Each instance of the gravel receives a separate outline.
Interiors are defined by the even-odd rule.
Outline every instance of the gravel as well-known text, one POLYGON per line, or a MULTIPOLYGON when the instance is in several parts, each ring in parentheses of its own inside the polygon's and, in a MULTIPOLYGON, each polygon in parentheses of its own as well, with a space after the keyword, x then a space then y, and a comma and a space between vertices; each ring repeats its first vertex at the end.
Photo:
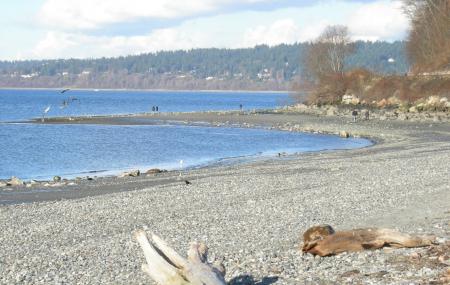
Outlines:
MULTIPOLYGON (((379 143, 371 147, 355 150, 301 154, 236 165, 194 170, 188 174, 191 185, 185 185, 182 177, 163 184, 154 185, 142 179, 137 190, 54 202, 45 202, 0 206, 0 284, 152 284, 151 280, 141 271, 140 266, 144 261, 143 254, 131 235, 134 230, 144 228, 156 233, 165 239, 179 252, 185 254, 190 241, 203 240, 209 245, 211 257, 223 258, 230 284, 421 284, 438 280, 446 266, 436 261, 437 255, 428 248, 412 249, 386 249, 321 258, 302 254, 298 249, 301 243, 301 234, 309 227, 318 224, 330 224, 336 229, 379 226, 395 228, 409 233, 438 235, 441 248, 449 241, 450 195, 450 125, 445 123, 435 124, 372 121, 353 124, 342 119, 307 116, 259 114, 248 116, 230 114, 221 116, 206 114, 174 115, 156 119, 175 119, 191 121, 217 121, 229 124, 246 124, 297 130, 317 130, 334 133, 344 130, 353 135, 369 136, 379 143)), ((100 186, 96 180, 90 183, 98 188, 108 189, 108 181, 103 179, 100 186)), ((111 178, 111 183, 121 183, 111 178)), ((130 187, 124 181, 123 188, 130 187)), ((83 187, 92 187, 86 182, 83 187)))

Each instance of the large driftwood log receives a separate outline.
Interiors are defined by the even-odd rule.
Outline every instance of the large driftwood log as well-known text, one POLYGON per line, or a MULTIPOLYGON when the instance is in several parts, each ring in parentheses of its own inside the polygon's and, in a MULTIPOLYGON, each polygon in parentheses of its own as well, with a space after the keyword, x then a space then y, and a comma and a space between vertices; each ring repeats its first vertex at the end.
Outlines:
POLYGON ((398 248, 407 247, 420 247, 432 245, 434 237, 414 236, 396 231, 396 230, 380 228, 369 228, 335 232, 331 226, 325 225, 312 227, 303 234, 304 243, 301 251, 315 255, 326 256, 335 255, 344 252, 351 252, 360 251, 368 249, 378 249, 387 246, 398 248))
POLYGON ((207 262, 207 255, 208 247, 203 243, 192 243, 188 252, 188 256, 187 260, 181 256, 174 250, 163 240, 156 235, 152 234, 151 238, 152 242, 150 243, 144 231, 140 230, 133 234, 143 250, 147 264, 143 264, 142 269, 155 281, 161 285, 225 285, 226 283, 224 278, 225 272, 223 265, 219 263, 211 264, 207 262))

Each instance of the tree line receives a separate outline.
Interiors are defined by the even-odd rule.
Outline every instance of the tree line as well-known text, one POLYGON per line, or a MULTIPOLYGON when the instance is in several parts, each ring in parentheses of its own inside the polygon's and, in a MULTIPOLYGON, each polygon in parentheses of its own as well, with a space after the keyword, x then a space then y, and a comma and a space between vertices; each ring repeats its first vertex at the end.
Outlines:
MULTIPOLYGON (((272 47, 261 45, 253 48, 237 49, 221 49, 213 48, 182 51, 166 51, 137 55, 133 55, 114 58, 82 59, 35 60, 15 61, 0 61, 0 86, 13 85, 18 88, 22 85, 39 85, 39 82, 46 81, 55 85, 62 84, 74 84, 78 81, 83 81, 83 87, 89 87, 92 79, 102 80, 102 87, 113 86, 120 75, 135 80, 145 77, 147 81, 170 80, 177 78, 181 81, 189 79, 198 80, 230 80, 255 84, 262 82, 274 81, 279 83, 288 82, 306 74, 306 69, 304 63, 305 52, 311 47, 312 43, 299 43, 290 45, 284 44, 272 47)), ((367 42, 359 41, 354 43, 355 52, 345 59, 347 67, 360 66, 378 72, 389 74, 400 74, 408 71, 409 66, 404 49, 405 42, 367 42)), ((144 84, 136 84, 140 86, 149 87, 144 84)))

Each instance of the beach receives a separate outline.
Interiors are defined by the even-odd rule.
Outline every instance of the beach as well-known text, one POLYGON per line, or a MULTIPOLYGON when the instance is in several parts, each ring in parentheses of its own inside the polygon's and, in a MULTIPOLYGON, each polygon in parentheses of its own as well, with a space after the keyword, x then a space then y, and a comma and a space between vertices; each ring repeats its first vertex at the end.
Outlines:
POLYGON ((302 254, 299 249, 302 232, 317 224, 329 224, 338 230, 362 227, 390 227, 409 233, 436 235, 441 245, 450 240, 450 124, 441 122, 382 121, 374 120, 352 122, 350 118, 291 113, 239 112, 199 112, 195 113, 167 113, 140 115, 50 119, 45 123, 80 124, 207 124, 213 126, 254 127, 337 134, 345 130, 349 135, 369 138, 376 143, 372 146, 360 149, 306 153, 296 155, 269 157, 260 160, 230 165, 219 165, 186 171, 136 177, 105 177, 92 180, 75 181, 74 185, 46 188, 40 191, 23 187, 0 191, 0 200, 4 201, 0 209, 0 284, 154 284, 140 269, 145 257, 132 237, 133 231, 143 228, 160 235, 179 252, 184 254, 192 240, 203 240, 210 248, 210 255, 223 259, 230 284, 406 284, 421 284, 439 279, 445 267, 427 260, 427 248, 370 251, 320 258, 302 254), (423 257, 418 263, 411 257, 417 254, 423 257))

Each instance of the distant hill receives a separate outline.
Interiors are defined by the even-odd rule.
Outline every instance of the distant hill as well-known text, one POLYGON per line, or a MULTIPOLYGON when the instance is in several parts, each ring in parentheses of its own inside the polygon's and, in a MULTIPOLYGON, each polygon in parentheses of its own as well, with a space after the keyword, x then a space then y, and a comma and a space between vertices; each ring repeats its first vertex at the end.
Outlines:
MULTIPOLYGON (((184 51, 169 51, 113 58, 52 60, 0 61, 0 87, 30 87, 53 88, 65 87, 82 88, 118 88, 141 89, 219 89, 228 90, 232 89, 255 90, 287 90, 291 82, 304 75, 302 56, 309 43, 304 43, 289 45, 281 45, 270 47, 264 45, 243 49, 221 49, 213 48, 184 51)), ((361 42, 356 42, 356 52, 348 60, 348 68, 361 67, 385 74, 398 74, 407 73, 409 66, 404 51, 404 42, 361 42)))

